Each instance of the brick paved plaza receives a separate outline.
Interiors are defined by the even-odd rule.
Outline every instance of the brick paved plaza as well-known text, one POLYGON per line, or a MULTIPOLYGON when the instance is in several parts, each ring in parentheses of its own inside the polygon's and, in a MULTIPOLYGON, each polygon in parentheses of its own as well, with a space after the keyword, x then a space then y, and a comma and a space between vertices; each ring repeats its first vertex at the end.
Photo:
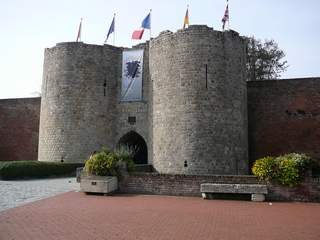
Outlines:
POLYGON ((79 192, 69 192, 0 212, 0 240, 22 239, 27 240, 66 239, 70 240, 93 239, 106 239, 110 240, 117 239, 162 239, 238 239, 269 239, 288 239, 293 240, 320 239, 320 204, 312 203, 274 203, 270 206, 268 202, 259 203, 244 201, 204 200, 200 198, 138 195, 117 195, 113 196, 89 195, 79 192))

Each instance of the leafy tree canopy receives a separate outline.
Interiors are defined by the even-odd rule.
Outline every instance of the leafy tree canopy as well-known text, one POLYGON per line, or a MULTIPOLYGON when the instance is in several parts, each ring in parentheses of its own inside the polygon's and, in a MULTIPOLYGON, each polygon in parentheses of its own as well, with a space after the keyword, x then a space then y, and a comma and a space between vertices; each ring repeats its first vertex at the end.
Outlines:
POLYGON ((286 56, 284 51, 279 48, 277 43, 273 40, 266 40, 263 42, 260 40, 253 37, 247 37, 247 81, 260 80, 269 80, 276 79, 280 77, 280 73, 284 72, 288 67, 287 61, 283 59, 286 56))

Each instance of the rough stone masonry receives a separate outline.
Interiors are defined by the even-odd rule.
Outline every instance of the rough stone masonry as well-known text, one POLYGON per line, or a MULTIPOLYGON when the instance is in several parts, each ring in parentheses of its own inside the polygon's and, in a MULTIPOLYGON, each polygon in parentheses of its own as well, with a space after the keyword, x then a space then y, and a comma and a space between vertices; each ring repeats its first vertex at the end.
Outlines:
POLYGON ((175 33, 165 31, 151 41, 135 47, 144 49, 144 61, 142 101, 124 102, 120 100, 121 86, 121 59, 123 48, 106 45, 101 46, 85 44, 77 42, 61 43, 45 51, 40 121, 39 144, 39 161, 83 162, 94 151, 98 150, 103 146, 114 148, 125 134, 139 135, 146 143, 148 164, 152 164, 156 171, 160 173, 189 174, 246 174, 248 170, 247 109, 247 97, 245 71, 245 40, 234 31, 220 32, 206 26, 195 25, 175 33), (134 122, 128 121, 133 116, 134 122))

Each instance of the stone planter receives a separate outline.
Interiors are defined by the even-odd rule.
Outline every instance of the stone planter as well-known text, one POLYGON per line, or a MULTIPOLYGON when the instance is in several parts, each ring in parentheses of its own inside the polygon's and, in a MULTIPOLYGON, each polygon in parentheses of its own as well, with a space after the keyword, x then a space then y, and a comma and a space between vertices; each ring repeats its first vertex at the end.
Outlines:
POLYGON ((117 177, 113 176, 101 176, 89 175, 83 176, 82 174, 80 184, 80 189, 82 192, 91 193, 99 193, 108 194, 113 192, 117 190, 118 188, 118 181, 117 177))

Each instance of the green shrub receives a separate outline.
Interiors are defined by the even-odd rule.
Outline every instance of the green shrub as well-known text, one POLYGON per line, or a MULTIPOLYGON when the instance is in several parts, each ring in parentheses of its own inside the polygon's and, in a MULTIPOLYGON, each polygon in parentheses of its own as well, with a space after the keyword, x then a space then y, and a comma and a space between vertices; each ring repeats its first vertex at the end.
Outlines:
POLYGON ((299 174, 299 170, 296 163, 293 161, 289 159, 283 157, 279 157, 276 159, 280 162, 278 162, 279 167, 277 175, 277 179, 280 184, 291 186, 297 185, 299 182, 299 178, 300 178, 299 174))
POLYGON ((119 149, 114 152, 109 151, 109 150, 104 149, 97 153, 96 153, 89 158, 85 163, 85 171, 91 174, 102 176, 120 176, 121 174, 121 169, 125 167, 126 166, 129 172, 132 168, 133 170, 134 165, 131 152, 124 149, 119 149))
POLYGON ((35 178, 41 178, 57 176, 66 176, 75 175, 76 168, 83 166, 83 164, 75 163, 69 163, 51 162, 29 161, 10 161, 6 162, 0 162, 0 178, 6 180, 14 179, 35 178))
POLYGON ((298 185, 306 170, 309 168, 310 164, 310 158, 304 154, 290 153, 291 154, 287 154, 277 157, 276 159, 278 167, 277 177, 277 181, 281 184, 291 186, 293 186, 298 185))
POLYGON ((271 157, 267 157, 256 160, 252 168, 252 173, 256 176, 261 180, 271 181, 275 181, 283 185, 292 186, 299 184, 307 169, 309 169, 311 165, 311 158, 304 154, 291 153, 275 157, 277 158, 271 157))
POLYGON ((103 150, 95 154, 88 159, 85 164, 85 170, 90 173, 95 175, 104 176, 110 175, 111 176, 117 176, 119 173, 119 169, 120 167, 119 162, 119 158, 114 154, 108 151, 103 150))
POLYGON ((261 180, 271 181, 276 176, 277 170, 277 164, 274 157, 269 156, 256 160, 252 168, 252 170, 253 174, 259 178, 261 180))
POLYGON ((281 156, 279 156, 288 159, 289 159, 294 162, 299 169, 299 170, 303 172, 311 167, 311 158, 305 154, 291 153, 281 156))

